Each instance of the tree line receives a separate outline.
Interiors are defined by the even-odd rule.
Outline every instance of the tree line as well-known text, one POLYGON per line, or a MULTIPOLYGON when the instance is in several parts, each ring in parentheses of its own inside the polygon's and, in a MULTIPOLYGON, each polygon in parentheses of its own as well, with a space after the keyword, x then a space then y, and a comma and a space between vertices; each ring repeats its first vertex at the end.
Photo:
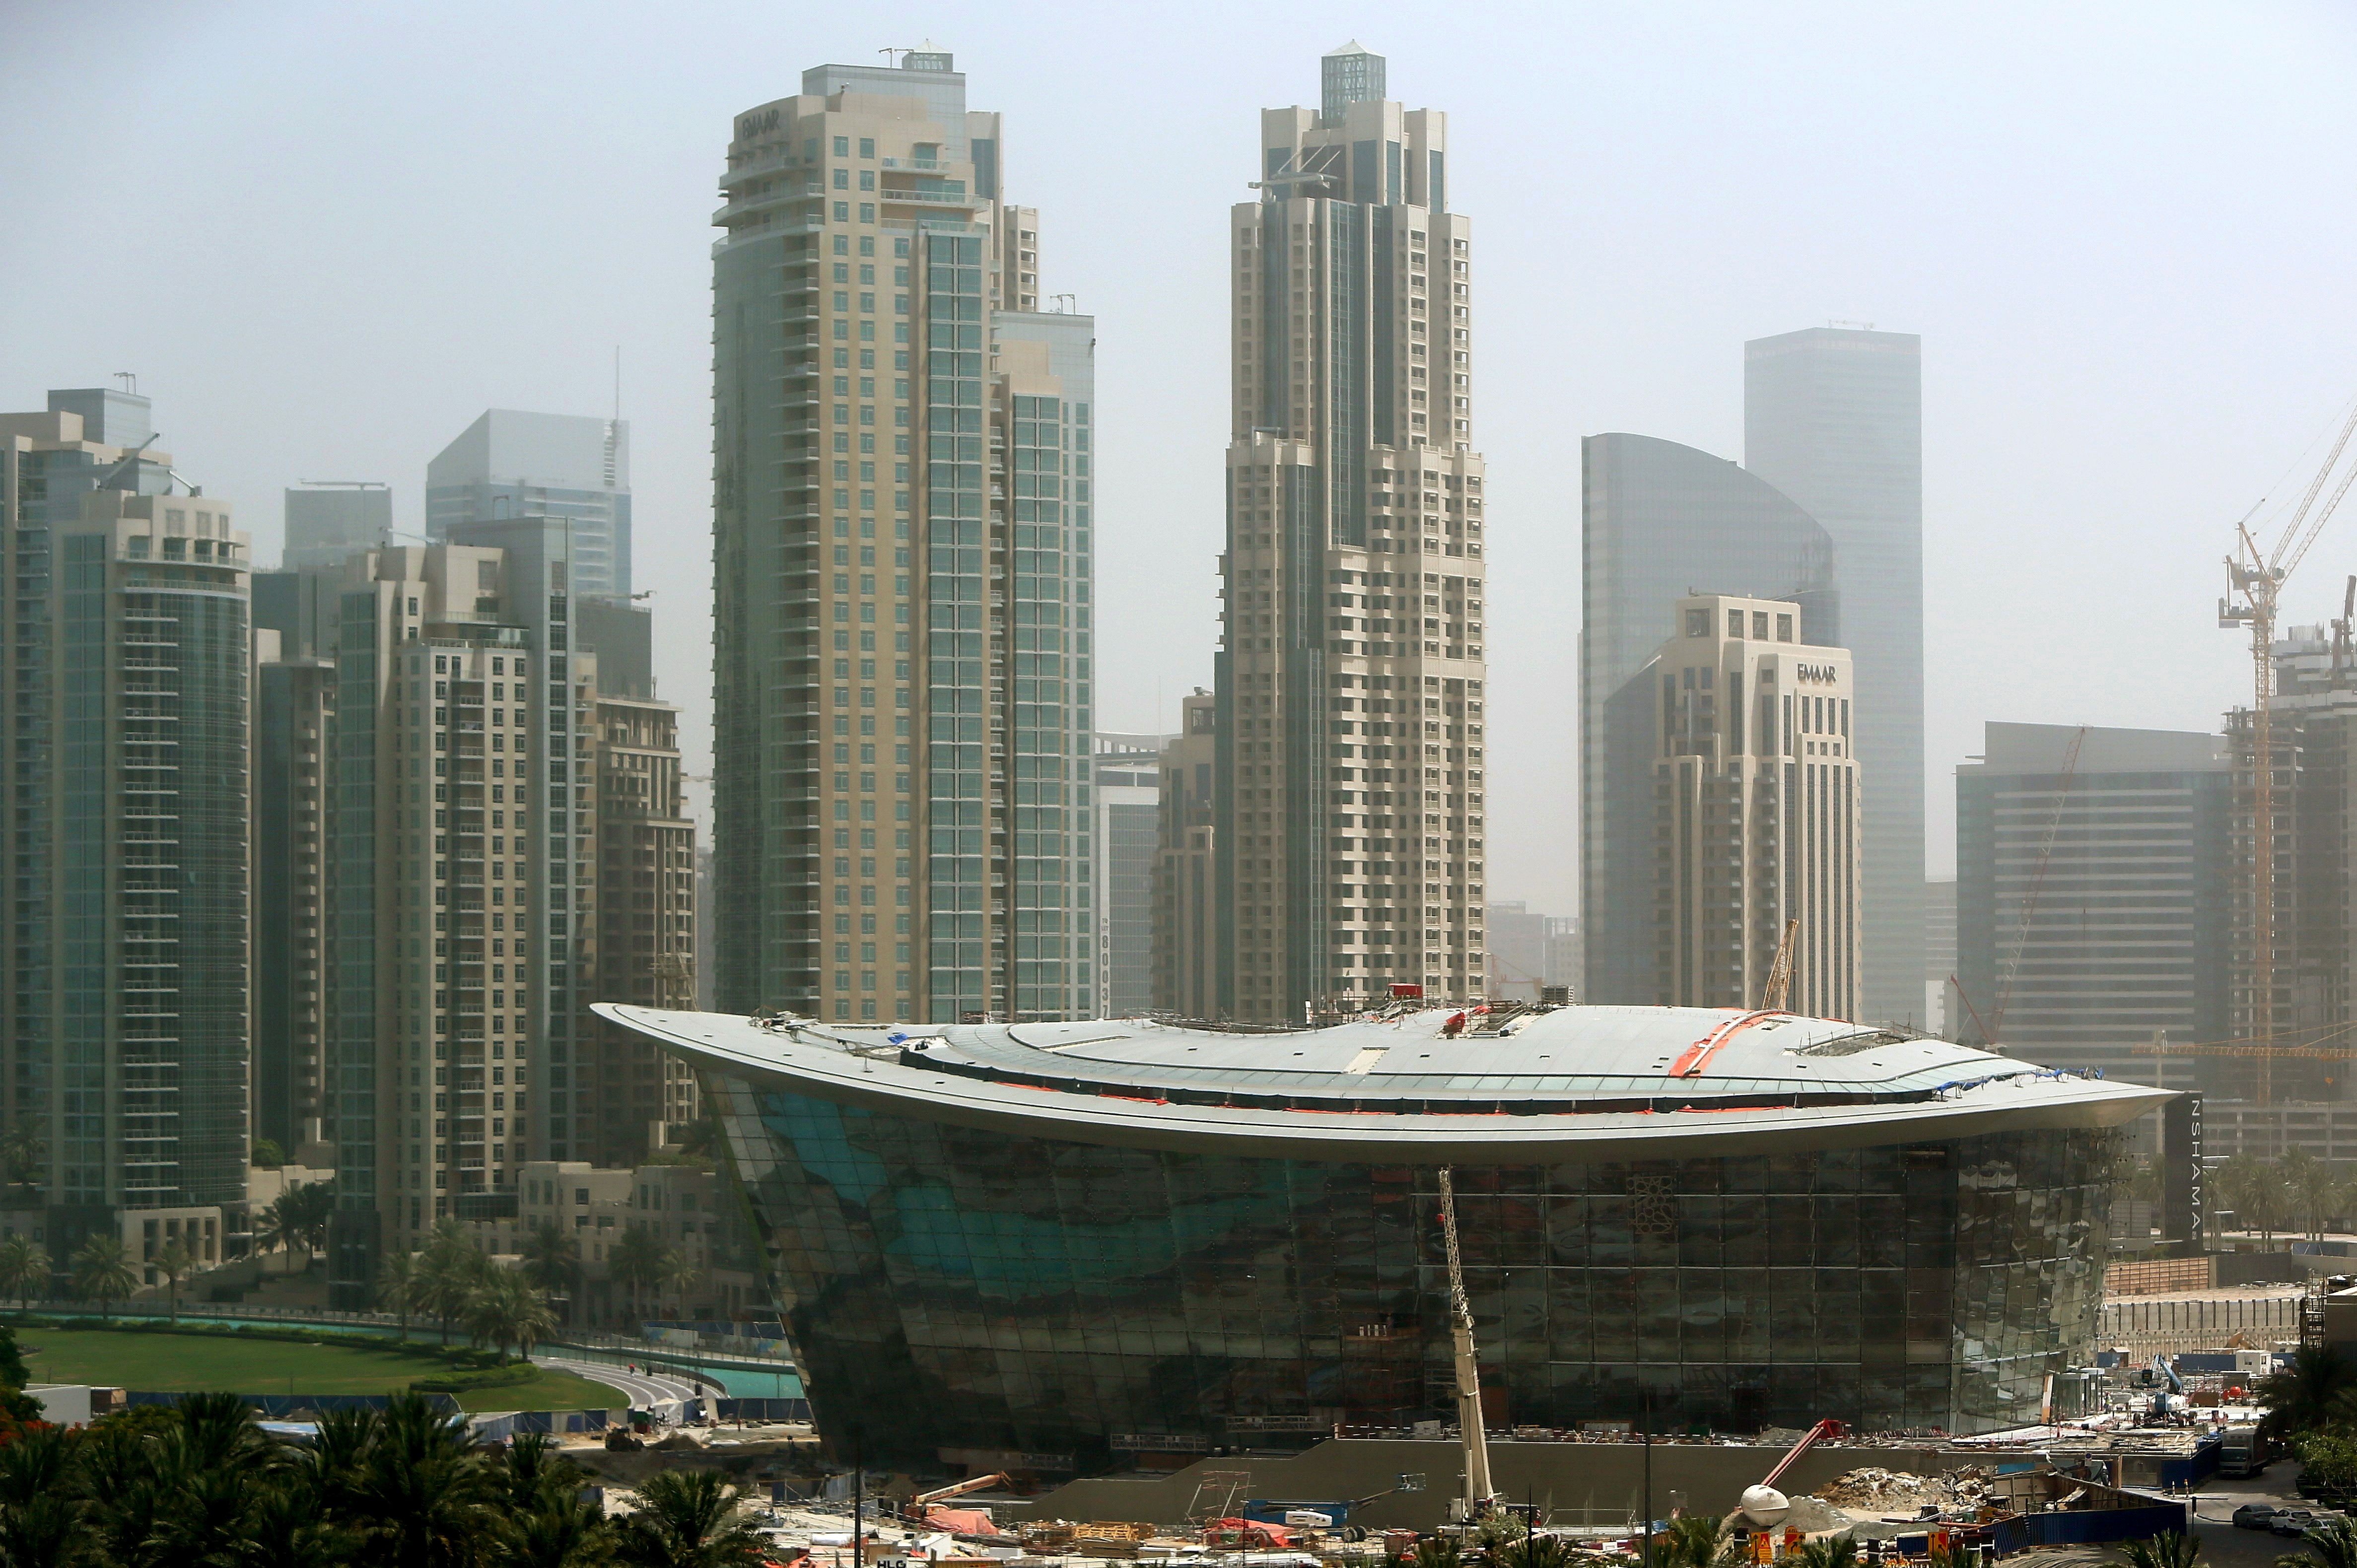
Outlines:
POLYGON ((328 1412, 309 1441, 286 1441, 263 1430, 234 1394, 193 1394, 175 1406, 142 1406, 73 1430, 0 1417, 0 1568, 337 1568, 365 1563, 376 1568, 757 1568, 765 1543, 735 1517, 738 1495, 718 1470, 662 1471, 637 1487, 639 1511, 609 1519, 584 1492, 591 1478, 544 1434, 525 1434, 499 1450, 475 1445, 463 1424, 415 1395, 395 1395, 384 1410, 328 1412))
POLYGON ((2316 1240, 2338 1220, 2357 1209, 2357 1181, 2341 1174, 2330 1164, 2297 1148, 2272 1161, 2252 1153, 2238 1154, 2208 1169, 2205 1182, 2213 1198, 2212 1208, 2232 1212, 2236 1228, 2271 1240, 2280 1232, 2298 1234, 2316 1240))

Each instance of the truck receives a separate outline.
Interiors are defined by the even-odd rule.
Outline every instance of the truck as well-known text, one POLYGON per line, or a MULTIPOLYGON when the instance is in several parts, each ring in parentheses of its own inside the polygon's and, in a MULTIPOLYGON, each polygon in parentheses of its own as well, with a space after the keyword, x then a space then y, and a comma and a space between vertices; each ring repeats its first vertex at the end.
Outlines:
POLYGON ((2234 1424, 2224 1428, 2222 1434, 2218 1473, 2222 1477, 2236 1477, 2258 1475, 2278 1454, 2275 1441, 2256 1424, 2234 1424))

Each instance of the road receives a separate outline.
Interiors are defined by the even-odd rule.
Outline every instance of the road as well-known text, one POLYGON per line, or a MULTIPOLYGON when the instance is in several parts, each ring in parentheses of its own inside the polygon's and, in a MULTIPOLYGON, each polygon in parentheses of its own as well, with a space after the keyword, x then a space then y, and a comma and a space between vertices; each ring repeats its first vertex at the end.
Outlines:
POLYGON ((571 1373, 616 1388, 624 1393, 632 1408, 644 1409, 655 1404, 696 1397, 697 1387, 687 1380, 645 1372, 630 1372, 617 1365, 567 1359, 556 1356, 534 1355, 534 1364, 571 1373))
POLYGON ((2298 1539, 2280 1537, 2268 1532, 2233 1528, 2230 1520, 2234 1508, 2255 1501, 2280 1507, 2313 1507, 2297 1495, 2298 1462, 2287 1458, 2276 1460, 2259 1476, 2232 1479, 2212 1476, 2197 1487, 2198 1505, 2195 1530, 2201 1541, 2202 1560, 2207 1568, 2271 1568, 2278 1556, 2305 1550, 2298 1539))

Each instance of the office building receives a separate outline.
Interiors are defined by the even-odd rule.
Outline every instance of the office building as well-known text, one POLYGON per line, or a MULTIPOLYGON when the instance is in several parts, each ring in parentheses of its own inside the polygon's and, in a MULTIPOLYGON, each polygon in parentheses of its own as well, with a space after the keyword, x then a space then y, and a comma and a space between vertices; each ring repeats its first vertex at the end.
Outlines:
POLYGON ((1213 695, 1200 689, 1181 701, 1181 732, 1165 746, 1160 759, 1157 860, 1154 885, 1154 1010, 1198 1020, 1222 1017, 1222 929, 1216 905, 1216 779, 1219 772, 1218 703, 1213 695))
POLYGON ((571 573, 570 594, 581 600, 631 595, 631 505, 627 420, 495 409, 487 411, 429 463, 425 496, 426 534, 436 542, 454 541, 465 525, 533 517, 562 521, 571 573))
POLYGON ((824 65, 805 72, 801 91, 738 114, 730 142, 715 259, 716 575, 716 833, 733 849, 716 863, 715 994, 723 1008, 778 1007, 840 1022, 1085 1015, 1097 994, 1089 868, 1094 323, 1084 316, 1038 312, 1038 217, 1006 202, 1000 116, 965 109, 965 80, 946 52, 909 50, 896 66, 824 65))
MULTIPOLYGON (((584 993, 597 1000, 632 1000, 653 1006, 689 1007, 694 993, 695 833, 684 812, 676 707, 649 698, 605 695, 606 671, 602 651, 591 735, 597 787, 596 818, 600 890, 596 981, 584 993)), ((586 1015, 578 1020, 588 1036, 575 1070, 574 1109, 589 1111, 588 1134, 573 1139, 575 1154, 601 1166, 633 1166, 682 1136, 700 1114, 694 1075, 684 1064, 654 1049, 643 1037, 586 1015)))
POLYGON ((1385 100, 1383 60, 1351 45, 1327 57, 1321 106, 1263 112, 1259 197, 1231 214, 1233 374, 1222 643, 1215 663, 1222 740, 1216 912, 1222 924, 1220 1015, 1274 1022, 1383 996, 1399 983, 1469 1000, 1484 991, 1484 465, 1470 438, 1470 220, 1448 209, 1446 115, 1385 100))
POLYGON ((596 974, 597 862, 591 723, 597 693, 595 656, 552 644, 565 622, 563 563, 535 550, 457 544, 399 547, 350 558, 337 575, 332 794, 327 809, 326 1136, 337 1146, 339 1207, 329 1234, 329 1296, 338 1305, 364 1305, 384 1249, 416 1250, 440 1219, 489 1219, 514 1209, 513 1175, 525 1160, 562 1158, 594 1141, 594 1093, 581 1079, 576 1025, 596 974))
POLYGON ((1584 984, 1582 945, 1578 918, 1549 915, 1531 909, 1523 901, 1498 901, 1489 904, 1485 916, 1491 975, 1489 993, 1491 998, 1534 1003, 1550 998, 1562 1003, 1580 1000, 1580 989, 1584 984))
MULTIPOLYGON (((324 898, 329 849, 325 834, 336 682, 333 662, 288 649, 300 636, 288 627, 263 624, 266 611, 258 591, 255 605, 252 761, 253 962, 252 1117, 253 1139, 271 1141, 289 1159, 318 1141, 323 1112, 324 898)), ((256 574, 257 588, 264 578, 282 590, 292 574, 256 574)))
POLYGON ((1150 1012, 1154 1005, 1154 883, 1159 836, 1159 771, 1162 752, 1172 736, 1098 734, 1094 781, 1094 914, 1098 948, 1096 1015, 1128 1016, 1150 1012))
POLYGON ((935 1026, 879 1052, 876 1034, 819 1024, 601 1007, 698 1063, 780 1271, 775 1284, 820 1426, 896 1467, 939 1463, 945 1449, 1064 1455, 1083 1472, 1110 1466, 1113 1447, 1201 1451, 1236 1434, 1448 1420, 1454 1407, 1448 1262, 1438 1232, 1436 1166, 1453 1166, 1468 1294, 1480 1327, 1484 1407, 1500 1427, 1651 1420, 1673 1430, 1800 1426, 1828 1416, 1864 1428, 1982 1432, 2035 1423, 2053 1377, 2093 1358, 2119 1128, 2167 1098, 2155 1090, 1838 1021, 1689 1009, 1583 1006, 1523 1013, 1490 1033, 1453 1034, 1453 1008, 1271 1035, 1147 1021, 935 1026), (856 1172, 858 1222, 844 1222, 847 1172, 856 1172))
POLYGON ((1953 1005, 1951 983, 1958 961, 1956 879, 1953 877, 1925 880, 1923 1032, 1956 1038, 1953 1026, 1963 1010, 1953 1005))
POLYGON ((1542 999, 1545 982, 1547 915, 1530 909, 1524 901, 1492 901, 1485 909, 1485 928, 1489 969, 1487 993, 1491 999, 1535 1003, 1542 999))
POLYGON ((2201 1085, 2201 1057, 2162 1058, 2154 1046, 2222 1042, 2227 1036, 2233 774, 2220 737, 2195 733, 1989 723, 1982 757, 1957 768, 1957 1034, 1976 1041, 1992 1032, 2008 1051, 2060 1068, 2100 1068, 2106 1076, 2184 1090, 2201 1085))
POLYGON ((0 847, 13 937, 0 947, 0 1118, 40 1139, 34 1215, 12 1214, 9 1229, 37 1235, 58 1267, 92 1233, 116 1233, 140 1256, 166 1233, 192 1238, 191 1252, 218 1260, 245 1189, 249 1129, 248 776, 250 544, 228 502, 175 483, 171 458, 156 446, 148 400, 124 391, 52 391, 45 412, 0 415, 0 568, 14 590, 0 606, 1 788, 12 827, 0 847))
POLYGON ((1792 925, 1786 1008, 1836 1019, 1858 1016, 1860 802, 1851 660, 1846 650, 1799 643, 1800 612, 1791 601, 1698 596, 1677 599, 1674 622, 1679 628, 1643 671, 1660 692, 1654 768, 1655 966, 1662 1005, 1743 1009, 1760 1006, 1792 925))
POLYGON ((1816 521, 1834 542, 1843 605, 1840 639, 1857 658, 1859 770, 1865 819, 1862 1016, 1881 1020, 1911 1020, 1921 1005, 1924 809, 1921 339, 1914 335, 1826 326, 1746 343, 1745 466, 1816 521))
POLYGON ((1824 647, 1841 643, 1841 615, 1831 537, 1792 500, 1735 464, 1674 442, 1611 433, 1584 441, 1580 747, 1583 918, 1587 983, 1584 1001, 1651 1004, 1663 993, 1656 940, 1655 766, 1661 692, 1644 667, 1679 629, 1673 614, 1679 597, 1696 592, 1790 601, 1800 641, 1824 647))
POLYGON ((386 485, 371 481, 306 481, 302 487, 284 491, 284 542, 281 569, 289 572, 337 565, 352 553, 390 545, 393 538, 392 492, 386 485))

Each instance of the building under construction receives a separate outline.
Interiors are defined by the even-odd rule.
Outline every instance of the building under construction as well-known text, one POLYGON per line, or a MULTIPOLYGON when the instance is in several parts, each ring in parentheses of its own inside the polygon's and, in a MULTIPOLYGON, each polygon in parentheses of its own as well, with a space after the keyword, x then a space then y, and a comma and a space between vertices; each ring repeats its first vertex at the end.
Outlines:
POLYGON ((2346 618, 2332 625, 2288 628, 2275 641, 2270 733, 2274 876, 2266 880, 2274 917, 2268 930, 2268 984, 2260 984, 2255 898, 2261 881, 2253 875, 2256 789, 2254 713, 2245 707, 2227 715, 2227 735, 2234 768, 2231 972, 2227 1026, 2204 1058, 2203 1081, 2215 1094, 2262 1103, 2337 1101, 2352 1098, 2351 979, 2357 932, 2347 897, 2357 870, 2357 836, 2351 832, 2352 784, 2357 781, 2357 671, 2346 618))

